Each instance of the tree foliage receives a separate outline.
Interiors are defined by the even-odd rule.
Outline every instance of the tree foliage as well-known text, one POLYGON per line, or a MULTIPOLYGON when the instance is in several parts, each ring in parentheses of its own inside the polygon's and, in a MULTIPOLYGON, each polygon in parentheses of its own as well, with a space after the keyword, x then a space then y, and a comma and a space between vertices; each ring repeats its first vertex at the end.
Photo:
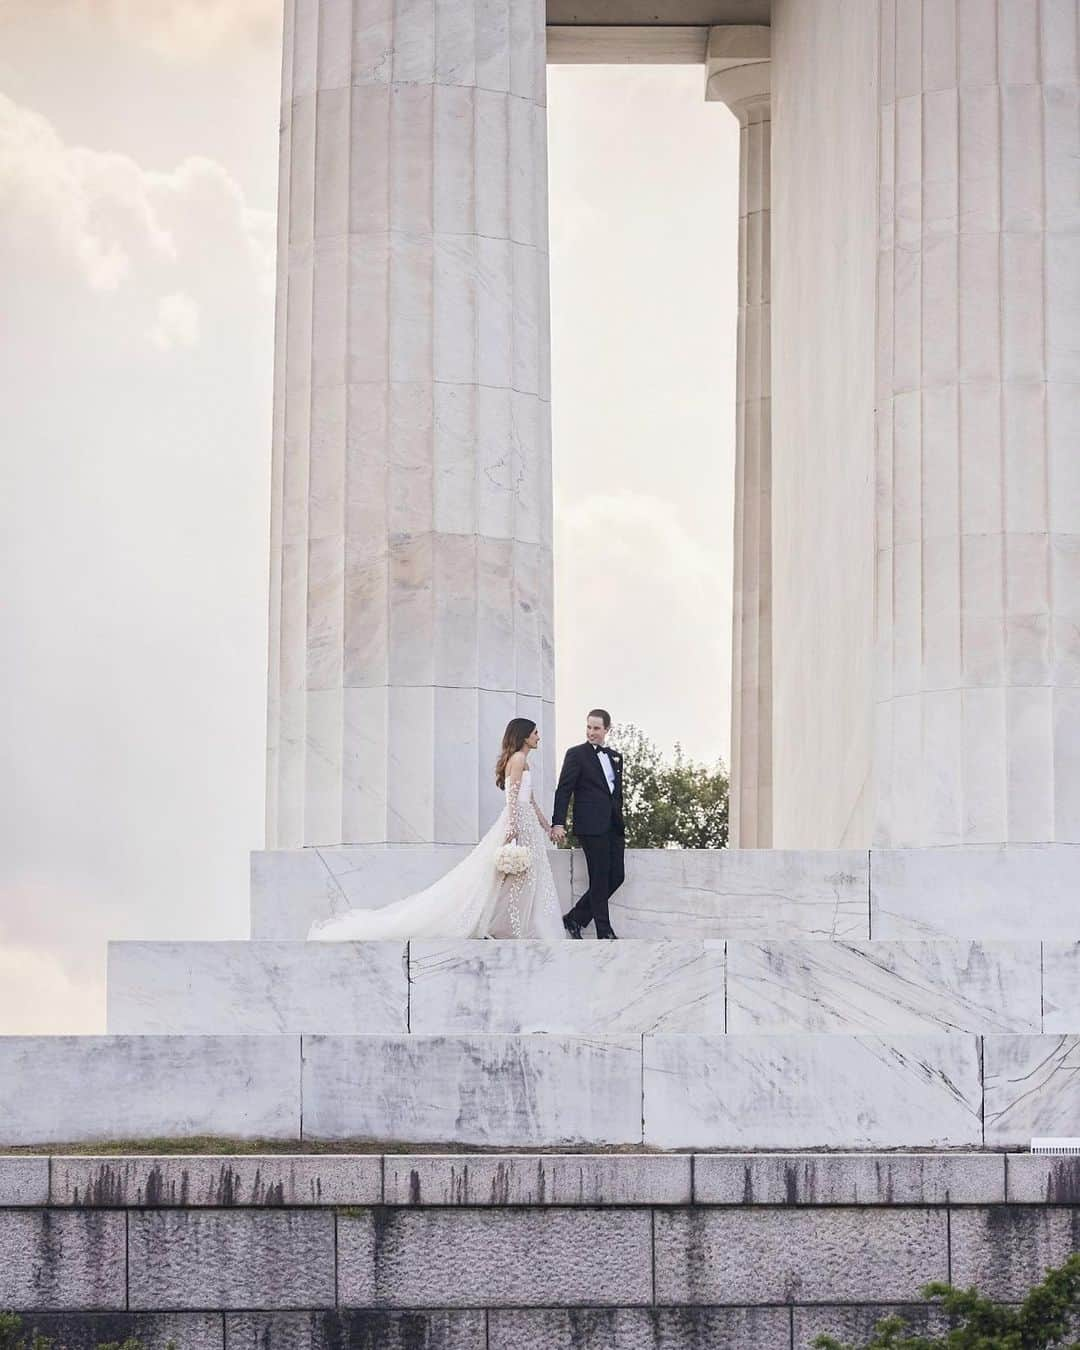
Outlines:
MULTIPOLYGON (((0 1312, 0 1350, 57 1350, 54 1340, 43 1335, 34 1327, 27 1336, 24 1330, 22 1318, 14 1312, 0 1312)), ((99 1343, 96 1350, 143 1350, 142 1343, 136 1338, 130 1337, 122 1342, 99 1343)), ((177 1350, 176 1343, 170 1340, 166 1345, 166 1350, 177 1350)))
MULTIPOLYGON (((923 1290, 925 1297, 938 1300, 952 1328, 936 1336, 912 1335, 902 1316, 889 1317, 878 1323, 872 1338, 862 1350, 1053 1350, 1080 1350, 1080 1340, 1075 1339, 1075 1330, 1080 1313, 1080 1253, 1074 1253, 1062 1266, 1048 1271, 1042 1282, 1031 1289, 1021 1305, 1000 1304, 979 1294, 975 1289, 959 1290, 947 1284, 933 1283, 923 1290)), ((859 1350, 822 1334, 813 1343, 820 1350, 859 1350)))
POLYGON ((712 767, 689 760, 680 745, 675 746, 673 758, 667 762, 659 749, 639 728, 630 723, 613 727, 609 741, 624 757, 623 797, 627 847, 635 848, 725 848, 728 838, 728 774, 720 761, 712 767))

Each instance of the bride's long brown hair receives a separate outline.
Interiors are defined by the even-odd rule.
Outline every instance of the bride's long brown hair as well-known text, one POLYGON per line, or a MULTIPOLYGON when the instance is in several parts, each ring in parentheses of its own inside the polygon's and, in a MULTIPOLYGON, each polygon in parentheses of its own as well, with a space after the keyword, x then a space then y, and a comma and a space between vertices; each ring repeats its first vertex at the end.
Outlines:
POLYGON ((532 734, 537 725, 534 721, 524 718, 514 718, 507 725, 502 742, 501 751, 496 765, 495 780, 499 789, 505 789, 506 767, 512 755, 523 748, 526 741, 532 734))

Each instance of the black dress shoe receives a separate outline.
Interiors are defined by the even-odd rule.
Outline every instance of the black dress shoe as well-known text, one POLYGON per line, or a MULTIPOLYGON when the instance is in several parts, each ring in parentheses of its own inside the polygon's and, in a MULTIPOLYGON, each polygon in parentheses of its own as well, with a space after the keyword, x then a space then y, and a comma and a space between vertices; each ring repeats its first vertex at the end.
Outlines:
POLYGON ((617 939, 617 935, 611 927, 602 932, 598 931, 596 937, 601 940, 612 939, 617 939))
POLYGON ((582 929, 580 924, 573 917, 571 913, 563 916, 562 922, 567 934, 569 938, 581 940, 582 936, 582 929))

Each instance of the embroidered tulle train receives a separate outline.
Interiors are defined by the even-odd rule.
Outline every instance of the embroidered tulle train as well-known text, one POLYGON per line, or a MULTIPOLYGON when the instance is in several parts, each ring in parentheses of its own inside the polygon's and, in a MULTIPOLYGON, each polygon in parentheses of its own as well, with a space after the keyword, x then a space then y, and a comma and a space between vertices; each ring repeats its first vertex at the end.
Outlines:
POLYGON ((309 940, 334 941, 427 938, 535 938, 555 940, 566 937, 548 855, 548 840, 533 808, 531 774, 527 769, 518 784, 509 783, 502 813, 473 851, 438 881, 421 892, 376 909, 353 909, 313 925, 308 935, 309 940), (524 872, 506 876, 496 870, 496 855, 502 844, 513 840, 529 850, 530 863, 524 872))

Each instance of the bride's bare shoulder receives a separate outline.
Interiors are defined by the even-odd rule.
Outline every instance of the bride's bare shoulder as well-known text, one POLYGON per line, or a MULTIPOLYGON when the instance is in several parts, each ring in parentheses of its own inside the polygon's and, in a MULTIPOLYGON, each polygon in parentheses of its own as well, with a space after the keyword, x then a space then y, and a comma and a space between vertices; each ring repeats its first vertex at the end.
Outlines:
POLYGON ((524 751, 519 750, 513 753, 507 762, 507 777, 516 780, 520 778, 526 766, 527 761, 527 757, 524 751))

